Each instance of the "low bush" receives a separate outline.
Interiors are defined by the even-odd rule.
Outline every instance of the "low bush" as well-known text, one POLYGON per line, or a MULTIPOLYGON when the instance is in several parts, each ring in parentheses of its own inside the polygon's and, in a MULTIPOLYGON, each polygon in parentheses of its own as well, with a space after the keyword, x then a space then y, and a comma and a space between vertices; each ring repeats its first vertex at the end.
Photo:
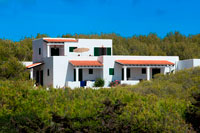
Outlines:
POLYGON ((109 86, 112 87, 114 87, 120 85, 120 81, 119 80, 115 80, 115 81, 110 82, 109 86))
POLYGON ((96 80, 94 84, 95 87, 103 87, 104 85, 104 80, 100 78, 96 79, 96 80))

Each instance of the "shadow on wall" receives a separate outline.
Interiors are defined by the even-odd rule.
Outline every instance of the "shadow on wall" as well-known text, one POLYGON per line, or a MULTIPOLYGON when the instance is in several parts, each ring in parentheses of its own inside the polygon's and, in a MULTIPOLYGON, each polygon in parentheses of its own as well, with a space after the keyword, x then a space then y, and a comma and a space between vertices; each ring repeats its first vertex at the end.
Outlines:
POLYGON ((68 64, 67 71, 65 79, 65 86, 67 86, 67 81, 74 81, 74 68, 69 62, 68 64))
POLYGON ((117 80, 121 80, 122 76, 121 78, 122 71, 121 73, 122 66, 120 64, 114 63, 114 75, 112 75, 112 81, 110 82, 117 80))

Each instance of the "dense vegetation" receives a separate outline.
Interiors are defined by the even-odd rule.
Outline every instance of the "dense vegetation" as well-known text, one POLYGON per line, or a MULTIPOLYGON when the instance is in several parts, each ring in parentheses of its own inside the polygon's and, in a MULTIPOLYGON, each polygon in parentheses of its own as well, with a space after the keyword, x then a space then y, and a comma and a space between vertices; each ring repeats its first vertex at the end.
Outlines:
MULTIPOLYGON (((0 40, 0 132, 89 132, 191 132, 195 131, 200 132, 200 68, 190 69, 178 72, 174 75, 157 75, 155 79, 150 82, 144 81, 135 86, 121 86, 115 83, 113 88, 96 90, 79 88, 74 90, 68 88, 64 89, 55 89, 51 88, 47 90, 41 87, 33 87, 34 81, 28 80, 28 73, 23 65, 18 61, 27 61, 32 59, 32 41, 34 38, 25 38, 17 43, 9 40, 0 40)), ((134 36, 130 38, 124 38, 115 34, 87 35, 64 35, 61 37, 90 38, 106 38, 113 39, 114 54, 137 55, 173 55, 180 56, 181 59, 196 58, 200 58, 200 35, 195 35, 186 37, 177 32, 170 33, 162 39, 158 38, 154 33, 147 36, 134 36)), ((36 38, 47 36, 38 34, 36 38)))
POLYGON ((78 131, 83 132, 190 132, 199 130, 199 108, 195 103, 200 102, 196 98, 200 89, 200 68, 196 68, 178 72, 173 75, 157 75, 153 81, 145 81, 135 86, 120 86, 108 89, 101 89, 97 90, 89 89, 78 89, 72 90, 68 88, 64 89, 52 89, 46 90, 40 87, 36 88, 32 87, 33 83, 32 81, 10 81, 0 81, 0 131, 5 132, 74 132, 78 131), (190 123, 195 124, 193 129, 190 123), (192 111, 195 109, 196 112, 192 111))
MULTIPOLYGON (((70 35, 71 34, 62 35, 62 37, 88 38, 94 38, 113 39, 113 50, 115 55, 160 55, 179 56, 181 60, 182 59, 196 58, 200 58, 200 34, 194 35, 189 36, 187 37, 177 32, 173 33, 168 33, 165 37, 161 39, 155 34, 150 34, 146 36, 133 36, 128 38, 122 37, 119 35, 112 33, 114 34, 103 34, 99 35, 95 34, 91 35, 84 35, 80 34, 70 35)), ((10 57, 16 57, 18 60, 23 61, 27 61, 32 60, 32 40, 35 39, 48 36, 49 35, 42 34, 38 34, 36 38, 32 37, 33 38, 27 38, 27 37, 22 40, 18 42, 14 42, 10 40, 8 40, 0 39, 0 61, 4 61, 8 59, 10 57)))

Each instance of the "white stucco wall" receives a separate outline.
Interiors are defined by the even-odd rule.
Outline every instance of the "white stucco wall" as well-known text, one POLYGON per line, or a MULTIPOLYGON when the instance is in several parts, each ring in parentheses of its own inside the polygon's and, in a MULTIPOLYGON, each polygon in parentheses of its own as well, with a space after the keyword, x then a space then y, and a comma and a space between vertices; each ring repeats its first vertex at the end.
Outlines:
POLYGON ((53 77, 54 77, 53 73, 54 75, 53 70, 54 70, 53 67, 53 57, 48 57, 50 58, 45 58, 43 66, 43 77, 44 81, 43 79, 44 83, 44 86, 53 86, 53 79, 54 81, 53 77), (49 70, 49 77, 47 74, 48 68, 49 70))
MULTIPOLYGON (((33 64, 33 62, 31 61, 24 61, 21 63, 25 66, 27 66, 33 64)), ((33 79, 33 69, 28 69, 26 70, 30 72, 30 77, 28 78, 33 79)))
POLYGON ((187 60, 180 60, 178 63, 178 65, 177 70, 181 70, 194 67, 200 66, 200 59, 189 59, 187 60))
POLYGON ((84 56, 94 56, 94 47, 110 47, 111 49, 111 56, 112 54, 112 40, 110 39, 78 39, 78 42, 65 42, 65 55, 68 56, 79 56, 77 55, 84 56), (89 48, 89 51, 81 53, 71 52, 69 52, 69 47, 87 48, 89 48))
MULTIPOLYGON (((74 68, 69 62, 69 60, 97 60, 98 57, 93 57, 83 56, 79 57, 75 56, 70 57, 68 56, 54 56, 53 59, 53 80, 53 86, 57 88, 66 86, 67 85, 67 81, 74 81, 74 68)), ((95 78, 100 76, 99 73, 100 73, 100 69, 98 67, 98 71, 97 69, 93 69, 94 74, 93 75, 89 75, 87 69, 83 69, 83 80, 91 80, 91 78, 95 78), (97 74, 99 75, 96 75, 97 74)))
POLYGON ((25 66, 27 66, 33 64, 33 62, 31 61, 24 61, 21 63, 25 66))
POLYGON ((42 40, 44 39, 36 39, 38 40, 33 40, 32 44, 33 52, 34 50, 33 55, 33 57, 32 57, 34 64, 35 62, 39 62, 43 61, 44 58, 47 57, 47 50, 46 43, 42 40), (41 48, 41 53, 39 56, 39 48, 41 48))

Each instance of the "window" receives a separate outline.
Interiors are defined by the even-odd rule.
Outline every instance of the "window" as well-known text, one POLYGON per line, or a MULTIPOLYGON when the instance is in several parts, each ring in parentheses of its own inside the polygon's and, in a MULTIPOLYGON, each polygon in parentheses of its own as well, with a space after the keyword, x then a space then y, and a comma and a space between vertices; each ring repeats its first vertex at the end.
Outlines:
POLYGON ((59 48, 51 48, 51 56, 59 56, 59 48))
POLYGON ((146 68, 142 68, 142 74, 146 74, 146 68))
POLYGON ((49 76, 49 69, 47 69, 47 76, 49 76))
POLYGON ((69 52, 73 52, 75 48, 76 49, 78 47, 69 47, 69 52))
POLYGON ((89 69, 89 74, 93 74, 93 69, 89 69))
POLYGON ((41 55, 41 48, 39 48, 39 55, 41 55))
POLYGON ((111 48, 110 47, 104 48, 99 47, 95 47, 94 50, 94 56, 108 55, 111 55, 111 48))
POLYGON ((114 68, 109 68, 109 75, 114 75, 114 68))

